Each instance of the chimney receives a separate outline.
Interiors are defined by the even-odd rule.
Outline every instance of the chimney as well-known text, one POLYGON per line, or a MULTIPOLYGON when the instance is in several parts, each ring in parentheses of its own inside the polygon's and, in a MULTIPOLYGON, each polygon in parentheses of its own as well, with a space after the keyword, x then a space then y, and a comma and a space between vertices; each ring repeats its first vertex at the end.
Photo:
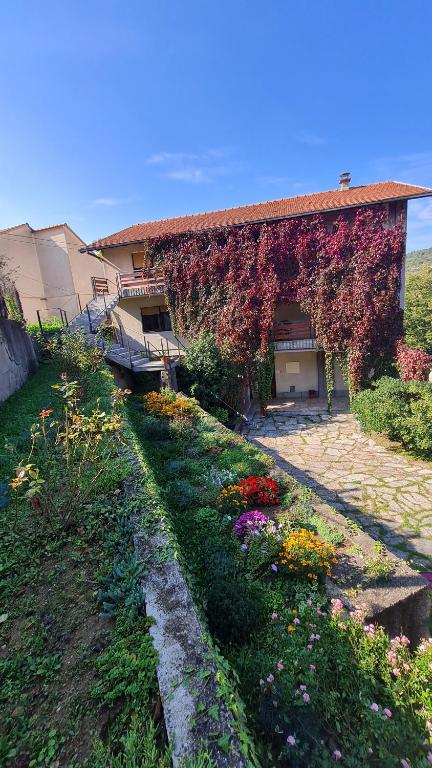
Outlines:
POLYGON ((351 180, 351 176, 349 172, 344 172, 340 174, 339 185, 339 190, 345 190, 349 189, 349 187, 351 180))

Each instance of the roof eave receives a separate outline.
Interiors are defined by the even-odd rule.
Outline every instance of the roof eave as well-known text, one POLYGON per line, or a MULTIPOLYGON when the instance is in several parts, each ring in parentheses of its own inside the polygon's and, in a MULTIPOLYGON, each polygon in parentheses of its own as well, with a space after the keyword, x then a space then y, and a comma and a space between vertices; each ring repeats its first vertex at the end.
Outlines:
POLYGON ((161 237, 175 237, 195 232, 206 232, 219 230, 223 230, 230 227, 240 227, 248 225, 261 224, 268 222, 278 221, 340 211, 348 209, 380 205, 392 202, 405 201, 412 199, 428 197, 432 197, 432 188, 421 193, 388 198, 382 200, 363 203, 353 203, 338 207, 323 208, 315 211, 282 215, 284 216, 267 217, 263 219, 250 220, 236 223, 193 230, 187 230, 178 233, 168 232, 165 234, 113 243, 98 245, 96 240, 96 244, 87 246, 82 252, 90 252, 96 250, 101 250, 143 243, 161 237))

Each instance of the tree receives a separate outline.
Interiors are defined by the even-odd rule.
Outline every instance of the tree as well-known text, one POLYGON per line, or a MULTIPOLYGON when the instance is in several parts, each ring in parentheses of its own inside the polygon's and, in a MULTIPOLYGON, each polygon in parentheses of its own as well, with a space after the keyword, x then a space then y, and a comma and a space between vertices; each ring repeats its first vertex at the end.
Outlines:
POLYGON ((432 355, 432 266, 424 264, 419 269, 408 276, 406 286, 405 309, 404 317, 405 331, 405 341, 411 347, 422 349, 432 355))

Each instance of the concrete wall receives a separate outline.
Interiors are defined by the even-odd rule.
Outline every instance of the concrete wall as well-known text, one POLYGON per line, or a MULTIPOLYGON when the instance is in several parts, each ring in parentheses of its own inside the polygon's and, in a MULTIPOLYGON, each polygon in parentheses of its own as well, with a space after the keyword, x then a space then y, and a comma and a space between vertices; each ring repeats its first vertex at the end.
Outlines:
POLYGON ((37 309, 41 314, 41 318, 46 319, 51 315, 60 316, 59 308, 65 311, 70 320, 79 312, 78 292, 83 307, 92 297, 91 276, 105 277, 106 266, 98 259, 88 254, 82 254, 78 251, 86 244, 65 224, 40 230, 33 230, 27 223, 0 233, 0 255, 5 257, 6 267, 18 290, 23 309, 24 317, 27 322, 37 322, 37 309))
POLYGON ((30 373, 36 369, 37 363, 35 353, 31 339, 19 323, 0 317, 0 401, 4 401, 8 397, 24 383, 30 373))
POLYGON ((318 376, 317 353, 314 351, 292 351, 288 352, 275 352, 275 359, 276 394, 280 395, 289 393, 293 397, 307 396, 310 390, 315 390, 318 394, 318 376), (290 385, 295 386, 295 393, 290 393, 290 385), (289 368, 297 368, 298 372, 287 370, 287 364, 289 368))

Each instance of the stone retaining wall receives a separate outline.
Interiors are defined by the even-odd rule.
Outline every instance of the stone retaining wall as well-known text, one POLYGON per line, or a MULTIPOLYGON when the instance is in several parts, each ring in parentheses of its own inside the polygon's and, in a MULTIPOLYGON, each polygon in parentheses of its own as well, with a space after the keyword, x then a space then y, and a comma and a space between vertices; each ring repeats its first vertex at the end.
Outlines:
POLYGON ((18 322, 0 317, 0 402, 5 400, 15 391, 20 388, 27 378, 37 367, 37 362, 33 344, 28 334, 18 322))

